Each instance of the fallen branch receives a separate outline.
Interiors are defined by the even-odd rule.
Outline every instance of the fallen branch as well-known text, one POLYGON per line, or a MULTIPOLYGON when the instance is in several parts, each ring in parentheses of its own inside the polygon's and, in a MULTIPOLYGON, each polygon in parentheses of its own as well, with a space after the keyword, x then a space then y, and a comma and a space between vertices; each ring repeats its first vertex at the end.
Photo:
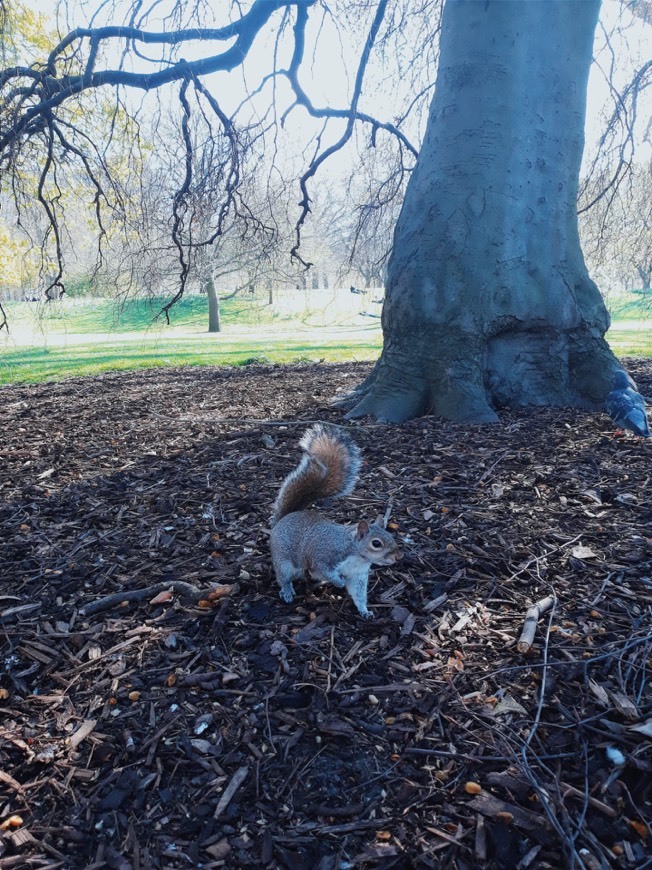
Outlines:
POLYGON ((148 599, 164 591, 169 591, 178 595, 187 603, 195 603, 203 598, 207 598, 210 590, 202 590, 192 584, 182 581, 164 581, 143 589, 124 591, 112 594, 89 604, 80 609, 80 615, 85 616, 90 616, 107 610, 124 602, 141 601, 148 599))
POLYGON ((528 653, 533 643, 537 625, 540 617, 552 607, 556 600, 555 595, 550 595, 531 606, 527 611, 522 631, 517 644, 517 650, 521 653, 528 653))

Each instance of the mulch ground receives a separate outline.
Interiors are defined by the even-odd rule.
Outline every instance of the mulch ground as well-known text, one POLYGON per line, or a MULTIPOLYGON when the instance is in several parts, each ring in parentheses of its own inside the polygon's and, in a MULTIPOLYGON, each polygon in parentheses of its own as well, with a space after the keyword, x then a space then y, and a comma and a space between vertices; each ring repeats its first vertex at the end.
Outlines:
MULTIPOLYGON (((352 365, 155 370, 0 389, 0 825, 0 868, 103 868, 268 867, 331 870, 355 867, 641 867, 650 865, 652 802, 652 694, 649 675, 652 646, 652 443, 616 434, 606 415, 562 409, 504 413, 499 426, 464 427, 427 417, 396 428, 356 423, 350 427, 365 459, 355 494, 325 511, 343 523, 391 511, 390 523, 405 554, 397 566, 373 571, 369 598, 376 620, 364 621, 339 589, 299 584, 297 600, 288 606, 279 599, 268 554, 268 516, 279 484, 299 459, 298 438, 310 421, 342 419, 327 403, 337 389, 358 383, 368 368, 352 365), (529 654, 516 647, 528 606, 552 594, 556 603, 541 619, 529 654)), ((642 392, 652 393, 652 363, 629 361, 642 392)))

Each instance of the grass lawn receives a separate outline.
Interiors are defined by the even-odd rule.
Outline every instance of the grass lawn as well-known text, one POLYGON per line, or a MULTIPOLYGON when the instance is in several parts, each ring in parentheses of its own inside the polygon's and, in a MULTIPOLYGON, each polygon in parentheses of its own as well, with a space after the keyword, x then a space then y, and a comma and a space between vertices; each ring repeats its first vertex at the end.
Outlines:
MULTIPOLYGON (((329 310, 291 315, 277 313, 261 300, 236 298, 222 303, 223 333, 211 335, 206 333, 207 303, 204 297, 187 297, 171 313, 171 327, 161 320, 153 321, 161 307, 161 299, 131 300, 121 307, 108 300, 74 299, 48 306, 25 303, 8 303, 7 308, 12 330, 8 338, 0 338, 0 384, 57 380, 70 376, 90 375, 109 370, 188 365, 243 365, 256 362, 285 363, 323 360, 328 362, 377 359, 382 346, 380 322, 351 312, 338 315, 329 310)), ((615 319, 607 337, 617 356, 652 356, 652 320, 647 312, 627 310, 627 316, 639 319, 615 319)))

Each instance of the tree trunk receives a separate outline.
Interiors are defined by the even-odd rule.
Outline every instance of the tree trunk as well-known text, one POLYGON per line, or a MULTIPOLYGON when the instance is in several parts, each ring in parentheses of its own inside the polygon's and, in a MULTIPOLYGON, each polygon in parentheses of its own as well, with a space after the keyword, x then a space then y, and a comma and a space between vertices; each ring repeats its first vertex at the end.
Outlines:
POLYGON ((642 266, 637 266, 636 268, 639 276, 643 284, 643 288, 645 291, 649 291, 652 285, 652 269, 642 266))
POLYGON ((207 295, 209 306, 209 322, 208 333, 218 333, 221 331, 220 312, 220 303, 218 294, 215 286, 214 277, 211 272, 205 280, 203 290, 207 295))
POLYGON ((597 288, 588 275, 579 243, 576 207, 588 78, 599 0, 484 0, 447 0, 442 19, 440 63, 425 138, 396 227, 383 314, 384 350, 373 371, 352 397, 358 402, 347 416, 373 415, 382 420, 397 422, 426 413, 472 422, 495 421, 497 408, 530 405, 600 406, 608 392, 617 362, 604 339, 610 318, 597 288))

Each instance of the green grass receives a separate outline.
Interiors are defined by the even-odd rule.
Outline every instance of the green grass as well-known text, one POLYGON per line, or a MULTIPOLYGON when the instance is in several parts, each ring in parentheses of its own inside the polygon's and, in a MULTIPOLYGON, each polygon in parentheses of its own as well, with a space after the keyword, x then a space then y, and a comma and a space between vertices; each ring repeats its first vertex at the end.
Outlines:
POLYGON ((156 340, 135 339, 97 344, 83 343, 64 346, 15 348, 0 354, 0 384, 49 381, 71 376, 93 375, 104 371, 187 365, 242 365, 256 363, 282 363, 320 361, 374 360, 379 355, 381 346, 380 336, 377 330, 368 335, 352 335, 347 331, 340 340, 319 341, 319 333, 316 329, 314 343, 305 338, 237 336, 193 336, 156 340))
POLYGON ((610 307, 610 313, 613 321, 617 322, 621 320, 647 320, 652 322, 652 297, 638 293, 630 293, 618 298, 610 307))
MULTIPOLYGON (((74 299, 43 308, 43 316, 34 323, 35 304, 10 302, 7 308, 13 331, 4 345, 0 342, 0 384, 49 381, 71 376, 93 375, 104 371, 187 365, 242 365, 254 362, 286 363, 290 362, 372 360, 378 357, 382 344, 379 321, 355 316, 333 312, 304 312, 292 319, 287 315, 279 316, 262 301, 237 298, 225 301, 222 306, 223 332, 214 336, 206 334, 207 306, 204 297, 189 297, 173 310, 171 328, 161 321, 151 324, 162 303, 162 299, 132 300, 120 308, 108 300, 74 299)), ((641 309, 619 309, 634 312, 635 318, 615 318, 607 337, 617 356, 652 357, 652 319, 640 319, 641 309)))
MULTIPOLYGON (((10 324, 14 327, 32 326, 37 332, 79 334, 118 332, 141 332, 160 329, 166 326, 165 315, 161 316, 161 309, 167 300, 161 296, 141 299, 128 299, 121 303, 108 299, 65 298, 55 303, 6 303, 5 307, 10 324)), ((222 320, 243 325, 288 320, 278 315, 266 304, 266 298, 259 297, 251 299, 240 296, 220 302, 222 320)), ((170 326, 202 331, 206 329, 208 314, 208 303, 205 296, 189 296, 180 300, 170 311, 170 326)))

